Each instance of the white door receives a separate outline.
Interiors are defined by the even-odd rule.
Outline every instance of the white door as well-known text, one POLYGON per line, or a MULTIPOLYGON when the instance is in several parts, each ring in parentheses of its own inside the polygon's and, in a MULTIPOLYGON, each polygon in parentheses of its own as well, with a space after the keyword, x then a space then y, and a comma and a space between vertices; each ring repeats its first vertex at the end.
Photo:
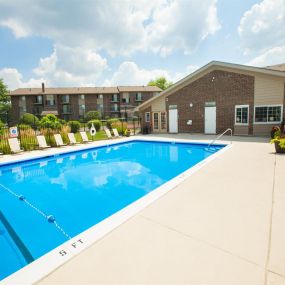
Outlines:
POLYGON ((216 134, 216 107, 205 107, 205 134, 216 134))
POLYGON ((178 133, 178 113, 177 109, 170 109, 169 112, 169 132, 172 133, 178 133))

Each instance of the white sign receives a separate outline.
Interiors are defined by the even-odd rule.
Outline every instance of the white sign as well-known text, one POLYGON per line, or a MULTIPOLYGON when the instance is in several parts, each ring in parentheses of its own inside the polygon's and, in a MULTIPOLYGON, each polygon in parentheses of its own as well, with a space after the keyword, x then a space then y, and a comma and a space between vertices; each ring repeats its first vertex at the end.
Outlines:
POLYGON ((91 136, 95 136, 96 134, 96 130, 93 124, 93 122, 90 129, 90 132, 91 136))
POLYGON ((17 127, 11 127, 9 130, 10 137, 13 138, 18 137, 18 132, 17 127))

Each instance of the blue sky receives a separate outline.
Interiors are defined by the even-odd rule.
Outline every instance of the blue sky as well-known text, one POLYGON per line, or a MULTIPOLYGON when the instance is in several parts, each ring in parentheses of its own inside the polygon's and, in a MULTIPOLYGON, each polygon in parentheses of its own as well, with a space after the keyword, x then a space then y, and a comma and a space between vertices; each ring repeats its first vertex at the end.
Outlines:
POLYGON ((47 86, 100 86, 123 85, 145 85, 152 79, 162 75, 174 82, 213 60, 260 66, 285 63, 285 0, 178 0, 116 0, 110 1, 72 0, 50 1, 28 0, 0 0, 0 76, 11 89, 22 87, 39 87, 43 80, 47 86))

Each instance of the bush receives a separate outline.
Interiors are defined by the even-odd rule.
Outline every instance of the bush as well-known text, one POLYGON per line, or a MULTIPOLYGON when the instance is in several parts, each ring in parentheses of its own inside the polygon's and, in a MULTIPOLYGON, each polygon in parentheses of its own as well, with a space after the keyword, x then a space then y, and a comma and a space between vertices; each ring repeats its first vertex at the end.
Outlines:
POLYGON ((31 126, 38 126, 39 122, 39 119, 37 117, 30 113, 27 113, 23 114, 23 115, 20 120, 20 123, 23 124, 31 126))
POLYGON ((62 125, 66 125, 66 121, 63 119, 58 119, 58 122, 62 125))
POLYGON ((92 120, 96 120, 100 119, 101 115, 100 112, 96 111, 90 111, 86 113, 85 118, 88 122, 92 120))
POLYGON ((93 122, 94 128, 95 126, 96 131, 100 131, 102 124, 103 123, 99 120, 91 120, 87 123, 89 130, 91 127, 93 122))
POLYGON ((79 131, 81 125, 79 121, 69 121, 68 124, 70 126, 71 132, 76 133, 79 131))
POLYGON ((114 122, 111 124, 111 128, 116 128, 117 130, 120 134, 124 134, 127 128, 127 124, 128 123, 124 122, 116 121, 118 122, 114 122))
POLYGON ((115 123, 119 122, 119 119, 118 118, 115 118, 107 120, 107 124, 106 124, 109 129, 112 129, 112 124, 115 123))
POLYGON ((41 128, 58 129, 62 128, 61 127, 61 124, 56 116, 52 114, 48 114, 41 119, 40 124, 41 128))
POLYGON ((32 129, 30 125, 24 124, 22 123, 18 125, 18 129, 21 130, 28 130, 32 129))

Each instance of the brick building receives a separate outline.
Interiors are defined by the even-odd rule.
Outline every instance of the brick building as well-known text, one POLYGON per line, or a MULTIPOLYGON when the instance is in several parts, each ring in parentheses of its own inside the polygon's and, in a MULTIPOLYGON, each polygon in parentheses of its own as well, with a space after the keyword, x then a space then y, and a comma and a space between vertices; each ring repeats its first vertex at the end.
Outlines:
POLYGON ((210 62, 210 63, 184 78, 166 90, 160 93, 160 95, 147 101, 140 105, 137 109, 140 113, 144 126, 151 126, 153 132, 164 132, 175 133, 180 132, 187 133, 200 133, 213 134, 220 133, 230 127, 236 135, 268 135, 272 127, 279 124, 285 116, 284 106, 285 102, 285 64, 261 68, 247 66, 220 62, 210 62))
POLYGON ((118 117, 133 116, 134 108, 149 99, 157 95, 161 92, 160 88, 153 86, 129 86, 107 87, 88 87, 56 88, 46 88, 43 83, 41 88, 20 88, 15 90, 10 93, 12 106, 12 122, 18 122, 20 117, 25 113, 31 113, 39 117, 48 114, 54 114, 63 119, 68 120, 77 120, 84 117, 85 113, 89 111, 100 111, 103 118, 109 117, 111 118, 118 117))

